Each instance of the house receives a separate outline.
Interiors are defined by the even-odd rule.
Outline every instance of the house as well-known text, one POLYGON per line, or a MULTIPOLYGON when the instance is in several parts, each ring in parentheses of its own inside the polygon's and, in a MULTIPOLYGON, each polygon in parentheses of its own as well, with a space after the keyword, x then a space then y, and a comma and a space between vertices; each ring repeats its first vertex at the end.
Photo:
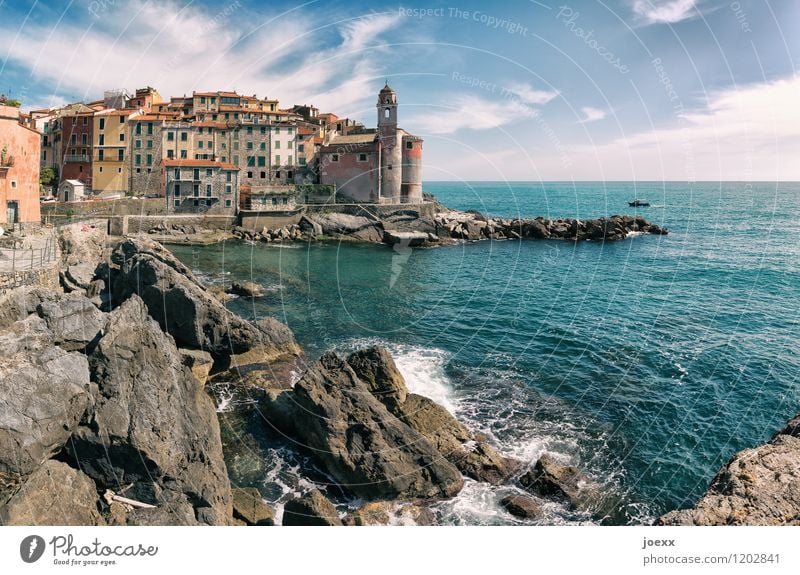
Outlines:
POLYGON ((88 191, 85 183, 79 180, 66 180, 59 185, 57 201, 66 202, 79 201, 85 199, 88 194, 88 191))
MULTIPOLYGON (((319 165, 320 183, 334 185, 339 195, 355 202, 396 204, 405 203, 422 203, 422 138, 413 135, 398 127, 397 118, 398 107, 397 94, 387 83, 379 92, 377 105, 378 119, 377 131, 361 130, 357 133, 342 135, 334 131, 317 153, 319 165)), ((338 119, 326 114, 328 123, 335 123, 338 119)))
MULTIPOLYGON (((92 192, 101 196, 124 195, 128 192, 129 181, 127 156, 129 152, 127 138, 128 134, 127 123, 130 117, 139 114, 138 110, 109 108, 94 113, 92 171, 92 192)), ((116 98, 107 95, 108 100, 115 104, 116 98)))
POLYGON ((163 160, 162 176, 168 211, 174 213, 207 213, 222 214, 235 213, 238 205, 240 181, 239 167, 232 164, 225 164, 212 160, 163 160))
POLYGON ((20 123, 20 107, 8 105, 3 98, 0 102, 0 226, 9 227, 16 224, 28 225, 40 223, 39 181, 41 146, 41 133, 20 123))

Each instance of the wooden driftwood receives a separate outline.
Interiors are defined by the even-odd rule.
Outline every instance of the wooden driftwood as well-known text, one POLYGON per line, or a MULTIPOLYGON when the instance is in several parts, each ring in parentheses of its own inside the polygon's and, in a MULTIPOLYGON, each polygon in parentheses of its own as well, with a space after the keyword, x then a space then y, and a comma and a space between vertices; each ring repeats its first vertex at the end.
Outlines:
POLYGON ((105 500, 110 504, 113 501, 124 504, 133 508, 151 509, 156 507, 156 506, 124 497, 115 493, 111 490, 107 490, 104 495, 105 500))

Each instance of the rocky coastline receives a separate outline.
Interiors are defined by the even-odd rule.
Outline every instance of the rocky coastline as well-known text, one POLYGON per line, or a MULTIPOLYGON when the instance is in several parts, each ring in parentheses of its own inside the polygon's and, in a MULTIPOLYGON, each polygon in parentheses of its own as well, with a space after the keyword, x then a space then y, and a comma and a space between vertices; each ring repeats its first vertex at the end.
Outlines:
MULTIPOLYGON (((533 525, 542 520, 542 509, 553 500, 601 521, 606 494, 578 469, 546 453, 533 462, 516 460, 499 452, 490 439, 468 428, 442 406, 409 390, 390 353, 377 345, 342 356, 329 352, 317 359, 307 358, 287 326, 269 317, 250 322, 234 314, 162 245, 145 235, 109 242, 100 230, 83 225, 66 228, 60 236, 63 264, 60 290, 37 287, 18 288, 5 298, 0 315, 0 391, 5 399, 0 414, 0 525, 328 525, 435 524, 434 505, 457 495, 468 481, 501 486, 499 506, 512 517, 533 525), (280 509, 270 506, 254 484, 232 484, 213 388, 221 382, 233 388, 255 424, 310 461, 315 471, 280 509), (335 504, 343 499, 362 501, 362 505, 344 512, 335 504)), ((713 481, 708 492, 693 509, 669 512, 658 520, 659 525, 762 524, 800 524, 800 494, 796 463, 800 448, 800 424, 797 417, 766 445, 737 454, 713 481)), ((560 234, 575 234, 568 224, 555 222, 541 225, 560 234)), ((236 290, 250 298, 258 286, 242 284, 236 290)), ((539 237, 534 229, 521 226, 527 237, 539 237)))
POLYGON ((206 229, 200 226, 177 223, 164 223, 147 229, 148 234, 162 243, 206 245, 233 238, 251 242, 268 243, 331 241, 345 241, 418 247, 426 247, 470 241, 492 240, 496 241, 528 239, 538 240, 591 241, 599 242, 623 240, 637 234, 667 235, 668 230, 637 215, 615 215, 605 218, 583 220, 573 219, 552 219, 541 217, 529 219, 488 217, 478 212, 451 210, 437 203, 429 215, 414 206, 381 212, 380 217, 366 208, 353 213, 331 209, 302 215, 297 223, 275 226, 266 223, 255 229, 237 226, 226 232, 206 229))

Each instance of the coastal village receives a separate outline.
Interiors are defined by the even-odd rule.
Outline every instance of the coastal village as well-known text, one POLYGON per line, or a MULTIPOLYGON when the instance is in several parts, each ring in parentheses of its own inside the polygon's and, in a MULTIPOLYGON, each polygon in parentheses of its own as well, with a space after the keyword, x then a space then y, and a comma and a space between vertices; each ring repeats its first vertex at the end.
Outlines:
POLYGON ((284 110, 276 99, 242 95, 234 91, 200 92, 164 99, 155 88, 106 91, 102 100, 73 103, 62 107, 21 112, 19 102, 0 98, 0 173, 2 177, 0 225, 39 223, 41 202, 69 204, 135 197, 163 200, 163 212, 170 214, 236 214, 239 210, 289 212, 304 204, 347 203, 378 204, 422 204, 422 139, 398 128, 398 95, 387 83, 377 95, 377 128, 368 128, 358 121, 319 111, 314 105, 296 105, 284 110))

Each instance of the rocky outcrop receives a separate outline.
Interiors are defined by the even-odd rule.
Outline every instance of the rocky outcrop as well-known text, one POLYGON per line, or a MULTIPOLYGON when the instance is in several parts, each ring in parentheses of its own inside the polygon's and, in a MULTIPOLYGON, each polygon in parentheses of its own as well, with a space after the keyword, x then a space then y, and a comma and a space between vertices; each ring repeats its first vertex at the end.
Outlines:
POLYGON ((96 526, 107 525, 99 510, 99 501, 94 482, 83 473, 60 461, 48 460, 34 471, 4 505, 0 505, 0 525, 27 525, 68 526, 73 525, 96 526))
POLYGON ((217 359, 257 350, 260 361, 268 361, 286 354, 297 354, 299 350, 290 331, 276 320, 262 320, 253 324, 227 310, 218 299, 210 295, 187 267, 159 244, 147 239, 125 239, 112 252, 111 260, 117 267, 113 283, 113 297, 116 302, 124 301, 134 293, 141 297, 153 318, 158 321, 163 330, 172 335, 181 347, 207 350, 217 359))
POLYGON ((74 292, 66 295, 53 293, 49 298, 38 304, 36 311, 39 316, 44 319, 48 329, 52 332, 55 344, 68 351, 86 351, 94 345, 100 337, 106 321, 105 315, 81 292, 74 292))
POLYGON ((263 297, 265 292, 262 286, 253 282, 247 281, 233 281, 228 291, 228 292, 232 294, 250 298, 263 297))
POLYGON ((657 525, 800 525, 800 430, 800 414, 766 444, 739 452, 723 467, 713 479, 706 493, 692 509, 672 511, 657 519, 657 525))
POLYGON ((73 461, 103 489, 118 489, 122 486, 129 486, 125 496, 164 508, 158 512, 137 512, 134 517, 152 515, 173 508, 184 511, 187 505, 194 510, 194 516, 200 523, 225 525, 231 516, 231 492, 223 457, 215 408, 189 369, 182 364, 181 357, 172 338, 162 332, 157 323, 150 318, 143 302, 134 294, 111 314, 106 331, 90 358, 92 379, 96 384, 93 407, 85 423, 74 431, 68 452, 73 461))
POLYGON ((554 499, 568 503, 571 507, 579 509, 587 507, 592 494, 591 483, 576 467, 559 463, 550 454, 543 454, 537 461, 532 470, 525 473, 520 479, 520 484, 527 490, 541 497, 554 499))
POLYGON ((233 508, 233 516, 240 521, 249 526, 271 526, 275 524, 275 518, 273 510, 262 500, 260 492, 255 488, 232 488, 233 508))
POLYGON ((539 518, 542 513, 541 506, 532 498, 517 494, 513 494, 504 497, 500 501, 500 506, 512 515, 521 519, 531 520, 539 518))
POLYGON ((429 441, 389 412, 386 407, 371 394, 368 387, 345 361, 332 353, 327 353, 307 370, 291 391, 267 393, 263 410, 269 423, 280 429, 312 453, 343 488, 365 499, 409 499, 453 496, 462 488, 463 480, 459 471, 439 453, 429 441))
POLYGON ((348 512, 342 521, 347 526, 372 526, 396 524, 403 525, 434 525, 434 516, 430 510, 415 503, 383 501, 368 502, 352 512, 348 512))
POLYGON ((334 506, 320 491, 313 489, 302 496, 291 500, 284 505, 282 525, 287 526, 339 526, 343 524, 334 506))
POLYGON ((355 352, 348 357, 347 361, 361 381, 367 384, 368 389, 393 414, 432 443, 433 447, 450 461, 465 475, 476 480, 497 484, 504 482, 518 469, 519 463, 496 452, 483 436, 471 433, 452 415, 443 407, 424 396, 408 393, 404 380, 388 351, 380 345, 355 352))
POLYGON ((77 353, 69 353, 54 345, 54 337, 44 320, 34 314, 16 323, 0 334, 0 398, 0 473, 26 475, 32 472, 51 456, 60 451, 78 425, 92 399, 89 393, 90 379, 88 363, 85 356, 77 353))
POLYGON ((210 372, 213 366, 213 358, 208 352, 200 350, 179 349, 182 364, 189 368, 200 385, 203 386, 207 383, 210 372))

